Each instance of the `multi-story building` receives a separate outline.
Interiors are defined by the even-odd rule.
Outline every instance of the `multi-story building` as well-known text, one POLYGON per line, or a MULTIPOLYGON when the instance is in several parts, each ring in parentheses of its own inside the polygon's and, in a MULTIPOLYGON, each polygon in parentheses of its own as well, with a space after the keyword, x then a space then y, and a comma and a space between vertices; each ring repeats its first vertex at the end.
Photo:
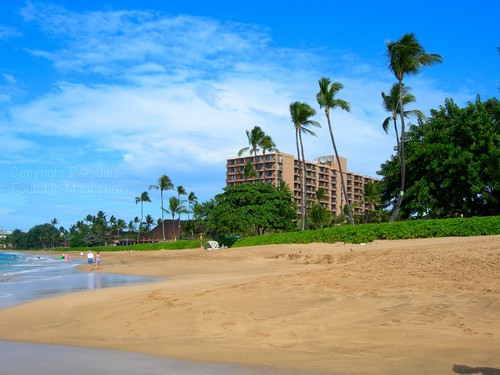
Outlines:
MULTIPOLYGON (((292 192, 296 203, 300 208, 301 202, 301 183, 299 177, 299 166, 298 159, 291 155, 279 152, 262 155, 234 157, 227 160, 226 185, 232 186, 244 183, 256 183, 261 182, 270 183, 277 187, 283 182, 287 184, 292 192), (257 177, 246 178, 244 172, 247 163, 251 163, 257 172, 257 177)), ((308 202, 317 202, 317 190, 323 189, 324 195, 319 203, 329 211, 336 215, 340 215, 346 202, 345 198, 342 193, 340 175, 338 164, 334 156, 323 156, 311 161, 306 161, 306 198, 308 202)), ((339 157, 345 181, 348 199, 355 214, 361 214, 370 208, 368 203, 364 201, 364 188, 367 181, 375 182, 379 180, 370 177, 347 171, 347 162, 345 157, 339 157)))

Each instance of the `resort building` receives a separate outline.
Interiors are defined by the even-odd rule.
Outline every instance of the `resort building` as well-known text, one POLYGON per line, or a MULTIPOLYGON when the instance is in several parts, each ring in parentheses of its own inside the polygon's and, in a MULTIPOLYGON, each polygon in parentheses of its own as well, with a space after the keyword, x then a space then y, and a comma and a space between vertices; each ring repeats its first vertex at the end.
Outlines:
MULTIPOLYGON (((292 155, 278 152, 263 155, 235 157, 227 160, 226 185, 232 186, 244 183, 268 183, 278 186, 283 182, 287 184, 292 192, 297 206, 301 206, 301 183, 299 177, 299 160, 292 155), (256 177, 249 177, 245 170, 247 163, 251 163, 257 172, 256 177)), ((317 202, 317 190, 323 189, 324 195, 319 203, 329 211, 336 215, 340 215, 347 201, 342 193, 340 174, 335 156, 321 156, 312 161, 306 161, 306 198, 308 202, 317 202)), ((370 204, 364 201, 364 189, 367 182, 377 182, 378 180, 370 177, 361 175, 347 170, 347 160, 343 157, 339 157, 345 181, 348 199, 352 206, 353 214, 361 214, 370 208, 370 204)))

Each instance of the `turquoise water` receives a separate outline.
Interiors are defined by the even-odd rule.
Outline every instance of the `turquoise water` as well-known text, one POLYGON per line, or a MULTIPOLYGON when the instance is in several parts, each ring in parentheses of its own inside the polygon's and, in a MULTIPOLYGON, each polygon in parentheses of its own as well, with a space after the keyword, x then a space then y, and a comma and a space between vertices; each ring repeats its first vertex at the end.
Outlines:
POLYGON ((151 277, 119 275, 97 272, 85 272, 78 270, 76 266, 85 262, 79 259, 62 260, 58 258, 42 255, 28 254, 17 252, 0 252, 0 309, 42 298, 50 297, 66 293, 88 290, 150 282, 159 280, 151 277))
POLYGON ((54 276, 58 270, 62 270, 74 268, 76 264, 74 262, 61 260, 51 257, 41 255, 41 256, 16 252, 0 252, 0 283, 7 283, 34 282, 47 277, 54 276))

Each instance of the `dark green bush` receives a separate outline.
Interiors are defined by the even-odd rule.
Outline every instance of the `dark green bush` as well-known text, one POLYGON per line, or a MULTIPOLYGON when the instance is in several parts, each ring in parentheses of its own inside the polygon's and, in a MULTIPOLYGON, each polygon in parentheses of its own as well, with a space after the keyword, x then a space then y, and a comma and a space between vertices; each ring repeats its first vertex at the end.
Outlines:
POLYGON ((322 242, 329 243, 341 242, 348 243, 367 243, 378 239, 383 240, 447 237, 462 237, 500 234, 500 215, 491 217, 482 217, 427 220, 414 220, 394 223, 364 224, 353 226, 342 226, 301 232, 283 233, 237 239, 233 246, 238 247, 271 244, 304 243, 322 242))

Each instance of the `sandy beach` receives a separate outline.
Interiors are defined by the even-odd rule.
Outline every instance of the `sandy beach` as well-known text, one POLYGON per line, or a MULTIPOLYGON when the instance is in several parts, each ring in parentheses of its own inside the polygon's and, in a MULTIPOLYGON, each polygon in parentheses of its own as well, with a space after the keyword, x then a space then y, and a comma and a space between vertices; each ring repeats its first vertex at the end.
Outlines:
POLYGON ((102 272, 157 277, 164 280, 154 283, 88 291, 35 301, 0 311, 0 340, 112 349, 149 354, 186 360, 269 367, 284 371, 318 374, 500 374, 500 236, 424 239, 396 241, 378 241, 364 245, 336 244, 286 245, 228 249, 102 253, 102 272))

